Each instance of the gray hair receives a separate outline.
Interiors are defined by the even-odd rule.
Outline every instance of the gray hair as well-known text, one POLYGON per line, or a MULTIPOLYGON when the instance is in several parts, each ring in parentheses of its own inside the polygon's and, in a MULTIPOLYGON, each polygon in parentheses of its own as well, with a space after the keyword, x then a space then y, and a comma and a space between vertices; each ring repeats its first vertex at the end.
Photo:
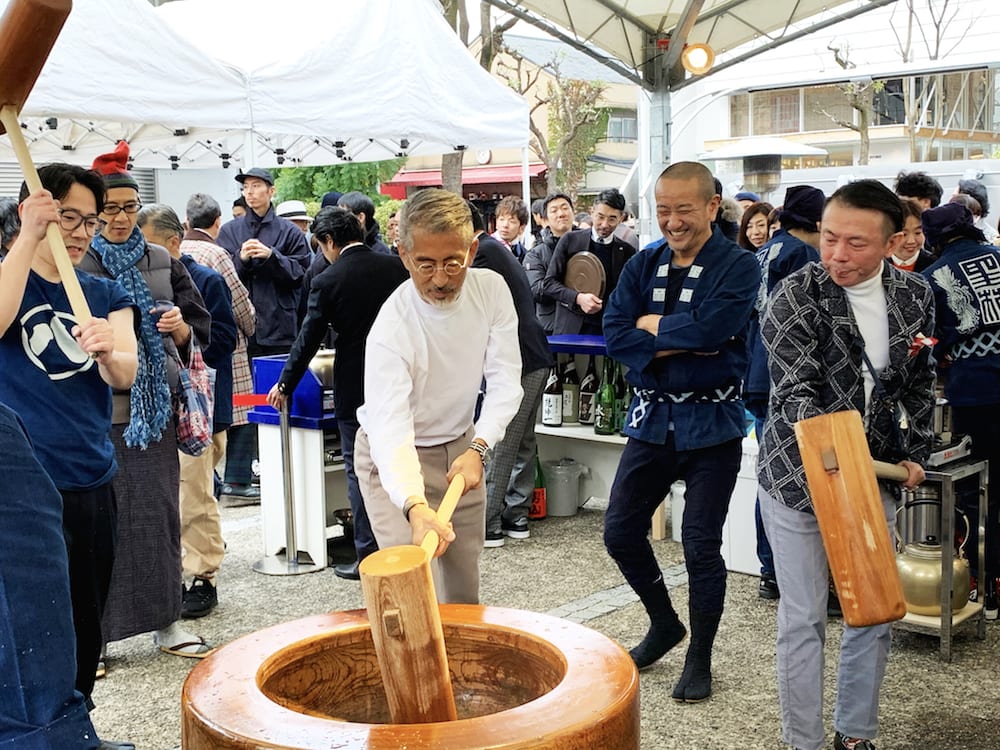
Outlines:
POLYGON ((190 196, 185 209, 187 221, 190 228, 195 229, 205 229, 211 227, 221 215, 221 209, 219 204, 212 196, 201 193, 195 193, 190 196))
POLYGON ((140 229, 149 223, 159 236, 176 236, 183 239, 184 228, 173 208, 165 204, 151 204, 142 208, 137 217, 137 224, 140 229))
POLYGON ((471 212, 465 200, 459 195, 442 189, 428 188, 418 192, 404 203, 399 213, 399 245, 406 250, 412 249, 412 232, 416 227, 432 234, 455 234, 461 237, 464 243, 471 244, 473 237, 473 226, 471 212))

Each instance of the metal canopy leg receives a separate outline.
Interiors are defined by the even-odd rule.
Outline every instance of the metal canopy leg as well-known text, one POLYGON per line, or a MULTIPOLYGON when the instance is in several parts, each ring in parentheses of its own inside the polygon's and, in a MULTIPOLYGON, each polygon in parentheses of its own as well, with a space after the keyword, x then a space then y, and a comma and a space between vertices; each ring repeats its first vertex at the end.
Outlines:
POLYGON ((280 421, 281 463, 283 476, 284 508, 286 539, 285 551, 272 556, 265 556, 254 563, 252 567, 254 571, 262 574, 279 576, 305 574, 320 570, 323 566, 315 564, 307 552, 297 550, 296 533, 291 448, 290 423, 289 414, 290 398, 285 401, 280 413, 280 421))

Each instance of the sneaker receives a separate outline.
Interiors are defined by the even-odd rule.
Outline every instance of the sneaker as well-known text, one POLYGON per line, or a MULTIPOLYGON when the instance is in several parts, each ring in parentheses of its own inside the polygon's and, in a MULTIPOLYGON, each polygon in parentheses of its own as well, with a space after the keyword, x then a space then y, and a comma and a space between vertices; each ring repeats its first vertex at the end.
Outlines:
POLYGON ((762 575, 759 583, 758 594, 759 598, 769 600, 775 600, 780 598, 780 592, 776 581, 773 575, 762 575))
POLYGON ((848 737, 839 732, 835 732, 834 750, 876 750, 874 744, 871 740, 867 739, 854 738, 848 737))
POLYGON ((487 530, 485 534, 484 547, 487 548, 492 548, 503 547, 505 539, 503 531, 491 531, 487 530))
POLYGON ((527 518, 521 518, 511 522, 502 519, 502 530, 505 535, 513 539, 526 539, 530 537, 527 518))
POLYGON ((210 613, 218 605, 218 599, 216 587, 206 579, 195 578, 190 588, 185 589, 183 595, 181 617, 185 619, 194 619, 202 617, 210 613))

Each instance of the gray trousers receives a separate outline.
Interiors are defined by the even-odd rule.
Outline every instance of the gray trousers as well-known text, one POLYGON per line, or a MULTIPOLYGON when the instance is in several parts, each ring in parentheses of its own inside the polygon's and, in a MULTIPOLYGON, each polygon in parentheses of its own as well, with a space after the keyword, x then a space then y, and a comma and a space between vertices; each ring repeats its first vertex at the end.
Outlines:
MULTIPOLYGON (((826 747, 823 718, 824 649, 827 622, 828 562, 816 518, 813 514, 791 509, 760 488, 758 492, 763 522, 774 553, 775 573, 781 593, 777 621, 777 673, 783 741, 801 750, 819 750, 826 747)), ((891 624, 854 628, 844 624, 838 666, 836 702, 833 720, 835 730, 849 737, 874 738, 878 731, 878 703, 891 643, 891 624)), ((891 494, 882 487, 882 501, 889 535, 895 516, 895 505, 891 494)))
MULTIPOLYGON (((462 603, 477 604, 479 600, 479 562, 485 536, 485 493, 482 484, 477 489, 469 490, 462 496, 451 519, 456 537, 442 556, 432 561, 431 568, 439 603, 462 603)), ((372 460, 369 441, 365 431, 359 428, 355 444, 355 469, 365 506, 379 549, 412 543, 411 529, 400 508, 392 503, 380 480, 379 472, 372 460)), ((447 488, 446 475, 453 461, 468 448, 475 430, 471 427, 461 438, 442 445, 417 448, 427 500, 432 509, 438 508, 447 488)))
POLYGON ((527 516, 532 501, 534 485, 534 463, 537 445, 535 427, 537 411, 548 370, 544 368, 522 375, 521 383, 524 394, 517 413, 507 427, 504 438, 495 446, 492 459, 488 465, 485 478, 487 490, 486 527, 489 531, 501 532, 501 518, 511 523, 527 516))

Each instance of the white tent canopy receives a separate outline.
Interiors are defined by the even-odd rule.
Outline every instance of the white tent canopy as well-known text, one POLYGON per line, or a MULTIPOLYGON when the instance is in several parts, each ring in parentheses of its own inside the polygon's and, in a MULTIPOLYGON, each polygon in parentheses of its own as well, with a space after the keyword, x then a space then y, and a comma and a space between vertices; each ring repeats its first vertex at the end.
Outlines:
MULTIPOLYGON (((36 161, 62 160, 85 164, 123 138, 130 142, 135 167, 298 166, 387 159, 398 155, 437 154, 463 148, 478 149, 526 146, 528 139, 528 103, 481 69, 446 23, 435 0, 283 0, 278 6, 268 0, 180 0, 155 9, 145 0, 78 0, 23 110, 24 133, 36 161)), ((14 159, 7 138, 0 136, 0 160, 14 159)))

